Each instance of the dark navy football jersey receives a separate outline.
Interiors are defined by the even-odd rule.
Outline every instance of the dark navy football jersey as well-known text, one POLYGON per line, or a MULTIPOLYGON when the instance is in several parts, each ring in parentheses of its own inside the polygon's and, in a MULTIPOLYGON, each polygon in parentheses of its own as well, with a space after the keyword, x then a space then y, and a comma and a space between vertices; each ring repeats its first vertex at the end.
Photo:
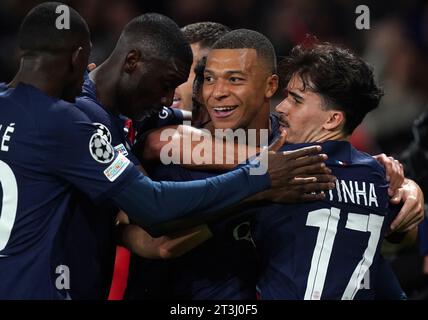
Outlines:
POLYGON ((96 91, 95 84, 90 79, 86 75, 82 90, 82 94, 76 99, 76 107, 86 114, 91 121, 97 126, 100 131, 107 135, 113 147, 120 153, 121 153, 131 160, 135 164, 139 164, 139 162, 136 158, 130 151, 132 143, 127 138, 127 133, 124 126, 126 117, 109 113, 105 109, 98 100, 96 96, 96 91))
MULTIPOLYGON (((168 260, 151 260, 132 255, 126 293, 126 299, 175 299, 198 300, 239 299, 255 299, 256 263, 254 244, 250 238, 250 216, 240 215, 212 225, 213 237, 194 249, 180 257, 168 260)), ((149 174, 155 180, 188 181, 207 178, 221 173, 204 172, 189 170, 176 165, 154 167, 149 174)))
POLYGON ((149 117, 145 118, 137 124, 136 128, 139 134, 142 135, 153 129, 155 129, 166 126, 182 124, 184 120, 184 116, 181 110, 179 109, 168 107, 162 107, 161 111, 149 117))
POLYGON ((64 258, 64 222, 68 220, 75 204, 72 194, 75 186, 94 202, 99 203, 121 191, 124 186, 139 175, 138 170, 108 144, 105 137, 86 115, 71 104, 48 96, 30 85, 20 84, 14 89, 9 89, 0 93, 0 180, 1 184, 0 221, 0 299, 53 299, 64 298, 69 287, 69 270, 64 258))
MULTIPOLYGON (((245 211, 229 218, 225 218, 220 221, 209 224, 213 237, 194 249, 180 257, 168 260, 151 260, 132 255, 126 295, 126 299, 175 299, 198 300, 233 300, 256 299, 256 284, 258 263, 254 244, 251 238, 251 225, 253 218, 252 212, 245 211)), ((220 174, 220 172, 206 172, 186 169, 176 165, 159 165, 150 171, 150 176, 155 180, 188 181, 202 179, 220 174)), ((271 134, 268 142, 270 143, 277 138, 279 125, 277 115, 271 114, 271 134)))
MULTIPOLYGON (((90 198, 76 190, 74 195, 76 202, 72 215, 68 222, 66 246, 67 250, 67 264, 70 269, 71 278, 70 283, 70 294, 72 299, 106 299, 110 289, 114 265, 116 249, 115 229, 114 222, 119 209, 109 202, 95 205, 90 198)), ((125 156, 135 165, 139 165, 139 161, 131 151, 133 141, 129 141, 125 125, 126 117, 109 113, 105 109, 97 99, 95 85, 86 74, 81 96, 76 99, 76 107, 87 115, 100 132, 107 136, 114 149, 125 156)), ((147 118, 137 125, 140 134, 155 127, 181 123, 180 113, 171 111, 167 108, 163 108, 159 114, 147 118)))
MULTIPOLYGON (((75 202, 71 216, 68 221, 65 233, 66 263, 70 270, 70 295, 72 299, 107 299, 110 287, 114 264, 116 243, 114 222, 119 209, 109 201, 95 205, 91 199, 80 191, 76 190, 73 195, 75 202)), ((127 139, 124 129, 125 118, 110 114, 104 109, 97 99, 95 85, 86 75, 83 87, 82 93, 76 100, 75 104, 77 108, 87 115, 90 120, 107 139, 115 150, 123 155, 136 165, 140 163, 130 151, 130 143, 127 139)))
MULTIPOLYGON (((307 299, 311 300, 324 299, 373 299, 379 256, 379 247, 389 221, 388 216, 388 204, 387 185, 384 169, 372 157, 353 148, 348 142, 336 141, 329 141, 322 144, 323 150, 329 157, 327 164, 337 178, 336 189, 327 192, 325 201, 285 205, 273 204, 260 209, 253 231, 253 235, 261 260, 261 273, 258 286, 262 299, 307 299)), ((284 150, 305 146, 306 145, 287 145, 284 150)))

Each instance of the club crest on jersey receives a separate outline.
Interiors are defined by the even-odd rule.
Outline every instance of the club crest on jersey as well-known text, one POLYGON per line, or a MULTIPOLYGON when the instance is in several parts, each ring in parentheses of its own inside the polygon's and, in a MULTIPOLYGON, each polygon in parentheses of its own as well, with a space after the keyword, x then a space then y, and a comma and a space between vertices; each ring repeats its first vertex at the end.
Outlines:
POLYGON ((91 155, 97 162, 105 164, 109 163, 113 160, 114 156, 114 150, 110 143, 106 140, 106 136, 100 134, 97 129, 97 132, 92 135, 90 139, 89 146, 89 150, 91 155))
POLYGON ((93 123, 97 128, 97 133, 104 137, 108 142, 109 143, 113 142, 112 141, 112 137, 110 132, 108 128, 104 125, 100 123, 93 123))

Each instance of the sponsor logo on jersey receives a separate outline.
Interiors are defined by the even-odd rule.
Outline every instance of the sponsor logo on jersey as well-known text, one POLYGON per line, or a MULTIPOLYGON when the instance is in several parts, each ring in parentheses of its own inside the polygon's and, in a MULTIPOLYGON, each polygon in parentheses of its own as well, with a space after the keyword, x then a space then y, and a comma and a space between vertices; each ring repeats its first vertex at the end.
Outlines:
POLYGON ((104 170, 104 174, 107 178, 108 180, 112 182, 116 180, 123 172, 129 164, 130 162, 131 161, 122 154, 120 152, 115 160, 108 168, 104 170))
POLYGON ((169 113, 167 108, 165 107, 163 107, 161 111, 158 114, 159 118, 162 119, 166 119, 168 117, 169 113))

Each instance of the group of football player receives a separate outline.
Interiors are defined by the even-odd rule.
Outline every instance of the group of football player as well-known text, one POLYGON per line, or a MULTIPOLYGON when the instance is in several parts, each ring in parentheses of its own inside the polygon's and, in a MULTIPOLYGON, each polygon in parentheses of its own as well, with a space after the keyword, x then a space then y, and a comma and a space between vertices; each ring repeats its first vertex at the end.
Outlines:
POLYGON ((0 247, 0 299, 107 299, 111 287, 117 244, 131 252, 130 263, 118 272, 128 274, 124 299, 405 299, 406 295, 388 263, 380 254, 380 247, 385 238, 401 241, 414 234, 423 218, 424 196, 418 184, 405 177, 402 164, 386 155, 371 156, 353 148, 348 139, 367 113, 377 107, 383 94, 368 64, 348 49, 312 39, 295 46, 284 60, 278 63, 273 45, 264 35, 254 30, 230 28, 215 22, 200 22, 180 28, 168 17, 154 13, 137 16, 125 26, 111 55, 98 66, 88 63, 92 46, 88 26, 78 12, 68 6, 69 28, 58 28, 58 2, 47 2, 33 8, 22 21, 18 41, 22 55, 19 71, 9 84, 0 84, 0 180, 1 184, 0 247), (268 132, 268 140, 253 145, 216 136, 218 131, 268 132), (171 145, 180 149, 178 163, 166 164, 161 161, 165 148, 171 145), (194 152, 210 153, 211 162, 181 161, 194 152), (281 101, 271 113, 271 100, 281 87, 281 101), (244 149, 246 161, 226 161, 231 157, 237 160, 244 149), (165 130, 174 130, 171 139, 164 141, 165 130), (254 169, 267 165, 262 174, 253 174, 254 169), (182 123, 192 119, 192 126, 182 123))

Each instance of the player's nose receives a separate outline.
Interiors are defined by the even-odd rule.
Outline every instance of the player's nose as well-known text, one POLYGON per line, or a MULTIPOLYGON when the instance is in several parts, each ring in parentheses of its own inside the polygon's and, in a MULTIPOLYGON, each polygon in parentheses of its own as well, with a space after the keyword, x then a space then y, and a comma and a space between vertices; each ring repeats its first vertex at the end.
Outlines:
POLYGON ((218 79, 213 85, 213 89, 212 94, 215 99, 220 99, 226 97, 228 94, 228 87, 224 80, 222 79, 218 79))
POLYGON ((275 108, 276 112, 288 115, 288 106, 287 99, 283 99, 275 108))

